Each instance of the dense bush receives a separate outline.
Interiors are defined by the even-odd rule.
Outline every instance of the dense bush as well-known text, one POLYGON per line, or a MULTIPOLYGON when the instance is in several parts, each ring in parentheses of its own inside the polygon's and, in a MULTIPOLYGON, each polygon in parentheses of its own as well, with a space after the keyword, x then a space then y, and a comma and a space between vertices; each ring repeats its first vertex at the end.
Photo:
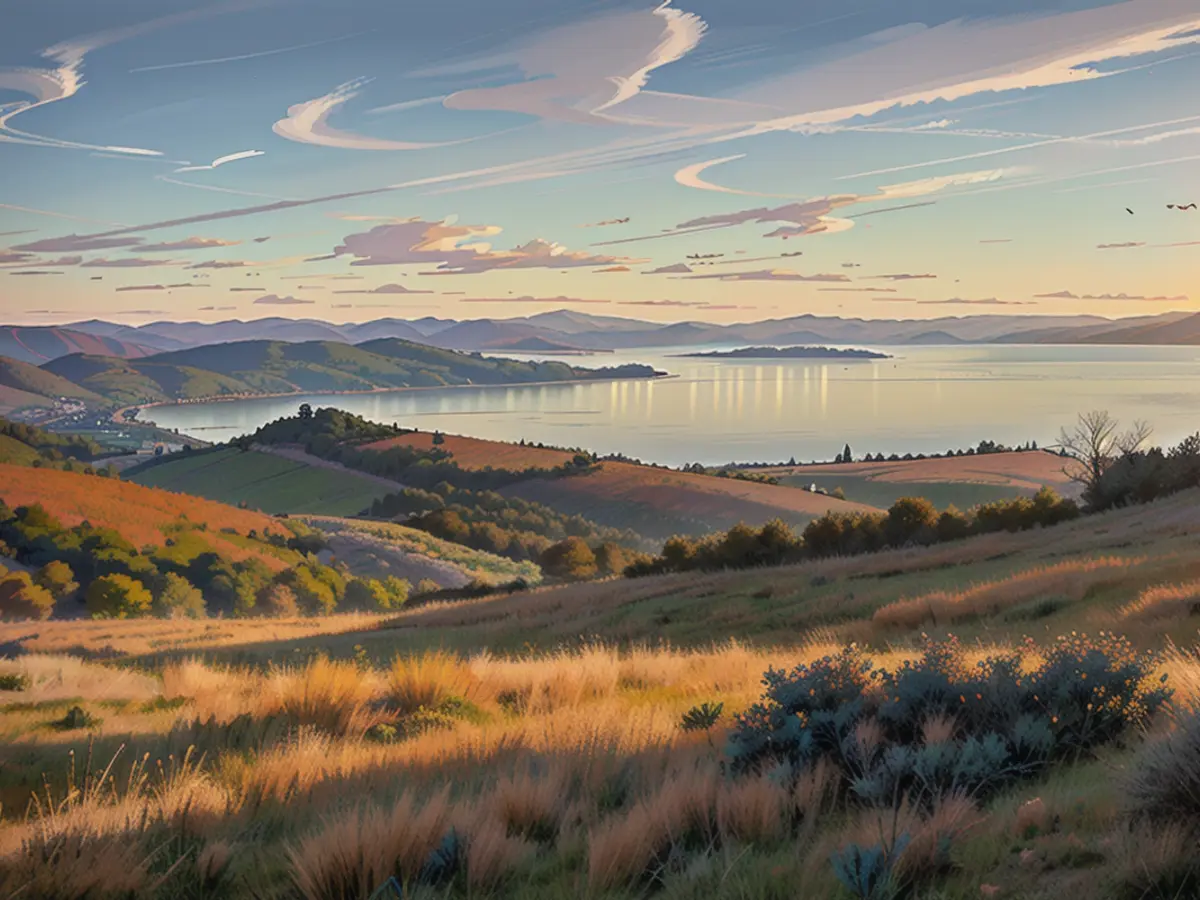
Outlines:
POLYGON ((809 522, 799 537, 782 521, 769 522, 757 531, 741 524, 724 533, 701 538, 674 537, 665 543, 659 556, 647 562, 630 566, 625 573, 632 576, 704 569, 733 569, 782 564, 816 558, 857 555, 892 548, 932 544, 1000 530, 1016 531, 1057 524, 1081 515, 1076 504, 1045 487, 1032 498, 1020 498, 983 505, 965 515, 952 508, 940 513, 924 498, 901 498, 885 513, 860 512, 846 513, 830 512, 809 522))
POLYGON ((34 582, 51 593, 56 600, 74 592, 79 586, 75 579, 74 573, 68 564, 60 560, 52 560, 40 568, 34 576, 34 582))
POLYGON ((590 543, 612 542, 631 548, 640 546, 643 539, 633 531, 604 527, 580 515, 566 515, 539 503, 504 496, 494 491, 476 491, 456 487, 448 482, 440 482, 429 491, 412 488, 375 500, 368 514, 378 518, 409 517, 405 524, 472 547, 519 560, 534 559, 551 543, 573 536, 582 537, 590 543), (453 530, 458 536, 452 537, 446 521, 454 523, 453 530), (445 513, 453 513, 457 518, 446 519, 445 513), (466 526, 471 533, 464 532, 458 523, 466 526))
MULTIPOLYGON (((168 617, 203 615, 207 612, 241 616, 254 615, 259 593, 273 582, 297 580, 315 585, 305 597, 305 610, 312 612, 335 609, 346 589, 343 576, 309 556, 299 565, 278 575, 255 555, 237 561, 214 549, 203 528, 182 518, 166 527, 164 545, 138 548, 112 528, 97 528, 86 522, 67 528, 38 503, 12 510, 0 500, 0 542, 21 562, 37 568, 31 590, 23 588, 2 614, 9 617, 42 617, 53 602, 83 588, 80 598, 91 615, 113 617, 152 614, 168 617), (128 588, 130 583, 149 593, 150 603, 134 590, 133 599, 117 597, 116 582, 128 588)), ((293 521, 291 538, 272 533, 261 538, 251 532, 244 539, 283 551, 312 552, 325 546, 325 536, 293 521)))
POLYGON ((44 619, 50 616, 54 607, 55 599, 51 592, 34 582, 26 572, 13 572, 0 579, 0 618, 9 619, 44 619))
POLYGON ((152 607, 154 614, 162 618, 202 618, 205 614, 205 605, 202 593, 183 577, 169 572, 162 580, 162 585, 154 599, 152 607))
POLYGON ((732 770, 739 773, 765 770, 796 774, 822 760, 837 767, 849 796, 865 804, 894 805, 901 797, 924 803, 956 792, 981 798, 1017 779, 1033 776, 1052 761, 1078 758, 1144 724, 1168 699, 1171 691, 1150 682, 1156 658, 1135 652, 1126 640, 1102 633, 1096 640, 1074 635, 1055 642, 1037 667, 1026 672, 1024 650, 989 658, 969 667, 958 641, 928 642, 921 657, 891 672, 876 671, 863 653, 854 647, 788 672, 771 669, 764 675, 765 697, 737 719, 727 750, 732 770))
POLYGON ((378 612, 397 609, 403 606, 407 600, 411 589, 410 583, 405 580, 390 576, 382 581, 370 578, 353 578, 346 584, 344 603, 346 608, 359 611, 378 612))
POLYGON ((585 580, 595 577, 599 571, 595 554, 585 541, 578 537, 570 537, 548 548, 539 559, 539 564, 546 575, 550 577, 565 580, 585 580))
POLYGON ((122 574, 100 576, 90 584, 86 592, 86 602, 88 613, 94 618, 104 618, 121 619, 143 616, 150 612, 153 601, 151 593, 142 582, 122 574))
POLYGON ((1099 511, 1137 503, 1144 503, 1200 485, 1200 434, 1191 436, 1167 451, 1157 448, 1126 453, 1111 462, 1095 482, 1088 486, 1084 499, 1090 511, 1099 511))

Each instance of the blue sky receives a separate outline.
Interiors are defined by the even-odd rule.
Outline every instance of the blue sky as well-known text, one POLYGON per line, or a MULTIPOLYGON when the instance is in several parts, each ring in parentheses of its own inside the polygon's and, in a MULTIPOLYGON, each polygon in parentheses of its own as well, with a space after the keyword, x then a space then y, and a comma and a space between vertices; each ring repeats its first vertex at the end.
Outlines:
POLYGON ((557 307, 658 320, 742 321, 807 313, 909 318, 982 313, 1134 315, 1195 308, 1200 299, 1200 211, 1167 209, 1200 201, 1200 0, 876 0, 631 3, 534 0, 419 5, 388 0, 119 0, 19 0, 0 36, 0 304, 6 321, 53 323, 97 316, 128 322, 279 315, 358 321, 385 316, 515 317, 557 307))

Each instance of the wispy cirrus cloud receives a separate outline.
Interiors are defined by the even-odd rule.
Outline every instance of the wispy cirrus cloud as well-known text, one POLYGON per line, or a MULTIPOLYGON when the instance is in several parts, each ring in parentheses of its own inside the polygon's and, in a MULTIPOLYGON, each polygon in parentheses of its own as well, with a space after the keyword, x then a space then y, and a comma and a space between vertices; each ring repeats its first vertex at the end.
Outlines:
POLYGON ((144 253, 177 252, 217 248, 238 245, 241 241, 211 238, 191 237, 183 240, 153 244, 138 244, 135 252, 144 253))
POLYGON ((207 288, 211 285, 199 284, 189 282, 189 283, 138 285, 123 286, 115 288, 115 292, 167 291, 178 289, 192 289, 207 288))
POLYGON ((136 237, 100 237, 71 234, 54 238, 47 238, 14 246, 12 250, 34 253, 73 253, 122 248, 134 247, 142 243, 143 239, 136 237))
POLYGON ((175 173, 183 173, 213 170, 230 163, 253 158, 265 155, 265 151, 257 150, 245 150, 218 157, 208 164, 193 165, 189 164, 174 170, 175 173))
POLYGON ((945 305, 968 306, 1013 306, 1034 305, 1025 301, 1000 300, 995 297, 979 299, 953 298, 942 300, 919 300, 917 305, 945 305))
MULTIPOLYGON (((881 186, 874 194, 844 194, 804 199, 775 208, 760 207, 693 219, 681 223, 670 233, 675 234, 698 228, 724 228, 750 223, 762 224, 779 222, 783 224, 763 236, 770 238, 790 238, 842 232, 854 227, 853 219, 928 206, 937 201, 921 202, 870 210, 851 216, 838 217, 833 215, 836 210, 888 200, 919 198, 956 188, 991 183, 1018 173, 1023 170, 1010 168, 961 173, 881 186)), ((750 196, 786 198, 790 195, 740 190, 717 184, 701 177, 701 173, 713 167, 743 158, 744 154, 709 160, 680 169, 675 174, 676 182, 688 187, 722 193, 750 196)))
POLYGON ((1187 302, 1190 298, 1186 295, 1170 296, 1163 296, 1133 295, 1122 292, 1118 293, 1088 294, 1077 294, 1070 291, 1064 290, 1051 293, 1036 294, 1034 298, 1043 299, 1055 299, 1097 301, 1111 301, 1174 302, 1187 302))
POLYGON ((277 121, 273 126, 274 133, 291 141, 318 146, 367 151, 408 151, 451 146, 479 139, 471 138, 455 141, 431 142, 403 141, 371 137, 353 132, 337 129, 328 124, 329 116, 359 95, 372 79, 361 78, 342 84, 327 94, 290 106, 286 117, 277 121))
POLYGON ((654 71, 683 58, 698 45, 707 27, 697 15, 674 8, 666 1, 655 8, 604 13, 579 22, 546 30, 495 54, 429 68, 413 73, 421 77, 470 74, 517 66, 524 79, 500 85, 462 90, 450 94, 442 103, 449 109, 520 113, 541 119, 590 124, 613 122, 639 124, 621 115, 618 109, 642 93, 654 71))
POLYGON ((610 219, 582 225, 578 227, 585 228, 594 228, 607 227, 617 225, 626 224, 631 221, 631 217, 624 217, 622 218, 610 219))
POLYGON ((420 290, 410 289, 400 284, 392 283, 384 284, 372 289, 352 290, 340 290, 333 292, 337 294, 384 294, 399 295, 430 294, 434 291, 426 290, 420 290))
POLYGON ((92 259, 82 263, 82 268, 139 268, 182 265, 181 261, 166 259, 151 259, 136 257, 129 257, 110 259, 101 257, 92 259))
POLYGON ((0 68, 0 90, 16 92, 32 99, 0 105, 0 142, 17 143, 41 147, 83 150, 135 157, 157 158, 163 155, 159 150, 113 145, 100 145, 61 139, 16 129, 12 123, 16 118, 36 109, 74 97, 87 84, 82 74, 85 57, 93 51, 166 28, 190 23, 208 17, 242 11, 254 5, 254 0, 227 0, 208 7, 173 13, 130 25, 117 27, 64 41, 43 50, 40 54, 52 67, 0 68))
POLYGON ((724 281, 794 282, 835 283, 845 283, 851 280, 848 276, 841 274, 824 274, 806 275, 786 269, 770 269, 757 271, 692 275, 687 280, 705 280, 712 279, 724 281))
POLYGON ((253 303, 257 305, 279 305, 283 306, 298 305, 312 305, 314 301, 302 299, 289 295, 281 296, 274 294, 268 294, 254 300, 253 303))
POLYGON ((897 282, 920 280, 931 280, 939 278, 934 274, 927 274, 896 273, 873 276, 869 276, 869 280, 885 280, 897 282))

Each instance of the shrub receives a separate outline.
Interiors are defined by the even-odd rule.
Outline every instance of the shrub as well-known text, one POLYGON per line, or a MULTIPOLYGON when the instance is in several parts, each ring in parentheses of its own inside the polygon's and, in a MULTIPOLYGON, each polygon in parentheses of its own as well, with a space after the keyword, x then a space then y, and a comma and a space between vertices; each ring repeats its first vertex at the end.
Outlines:
POLYGON ((34 576, 34 582, 51 593, 55 599, 60 599, 76 590, 80 586, 75 580, 74 573, 69 565, 59 560, 52 560, 41 567, 34 576))
POLYGON ((262 588, 257 597, 257 605, 263 615, 279 618, 290 618, 299 616, 300 612, 295 593, 286 584, 275 583, 262 588))
POLYGON ((0 579, 0 617, 7 619, 46 619, 51 615, 56 601, 51 593, 44 588, 34 583, 26 572, 14 572, 0 579))
POLYGON ((932 503, 923 498, 900 498, 889 508, 884 528, 884 532, 889 546, 900 547, 910 543, 932 543, 937 537, 938 512, 932 503))
POLYGON ((2 673, 0 676, 0 691, 19 692, 27 690, 31 685, 31 680, 28 675, 21 673, 2 673))
POLYGON ((922 656, 890 672, 878 672, 855 646, 789 672, 769 670, 764 677, 764 699, 736 718, 727 751, 733 772, 773 770, 793 774, 824 760, 841 768, 843 787, 861 802, 887 805, 905 797, 927 804, 954 793, 973 798, 989 795, 1013 780, 1033 776, 1054 760, 1077 757, 1118 739, 1126 730, 1143 725, 1167 700, 1171 692, 1148 683, 1156 658, 1135 652, 1126 640, 1102 633, 1095 639, 1074 635, 1057 640, 1034 671, 1024 672, 1024 649, 986 659, 968 667, 957 640, 927 641, 922 656))
POLYGON ((383 583, 376 579, 364 578, 355 578, 347 583, 345 598, 345 605, 351 609, 365 611, 389 610, 391 602, 390 596, 383 583))
POLYGON ((94 580, 88 588, 86 594, 86 609, 93 618, 110 618, 123 619, 145 615, 150 612, 154 599, 142 582, 122 574, 114 574, 102 576, 94 580))
POLYGON ((205 605, 202 593, 184 578, 173 573, 169 573, 163 579, 163 585, 154 602, 153 608, 155 615, 164 618, 203 618, 205 614, 205 605))
POLYGON ((571 536, 546 549, 539 560, 539 565, 548 576, 565 580, 584 580, 595 577, 598 571, 596 556, 582 538, 571 536))

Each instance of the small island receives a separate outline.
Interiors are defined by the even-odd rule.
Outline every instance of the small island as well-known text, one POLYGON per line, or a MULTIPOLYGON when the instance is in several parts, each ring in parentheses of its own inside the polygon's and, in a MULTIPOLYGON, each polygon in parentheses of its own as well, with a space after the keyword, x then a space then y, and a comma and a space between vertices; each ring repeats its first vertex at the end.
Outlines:
POLYGON ((819 346, 780 347, 749 347, 726 351, 700 352, 679 355, 688 358, 735 359, 819 359, 842 360, 875 360, 893 358, 887 354, 861 349, 843 349, 819 346))

